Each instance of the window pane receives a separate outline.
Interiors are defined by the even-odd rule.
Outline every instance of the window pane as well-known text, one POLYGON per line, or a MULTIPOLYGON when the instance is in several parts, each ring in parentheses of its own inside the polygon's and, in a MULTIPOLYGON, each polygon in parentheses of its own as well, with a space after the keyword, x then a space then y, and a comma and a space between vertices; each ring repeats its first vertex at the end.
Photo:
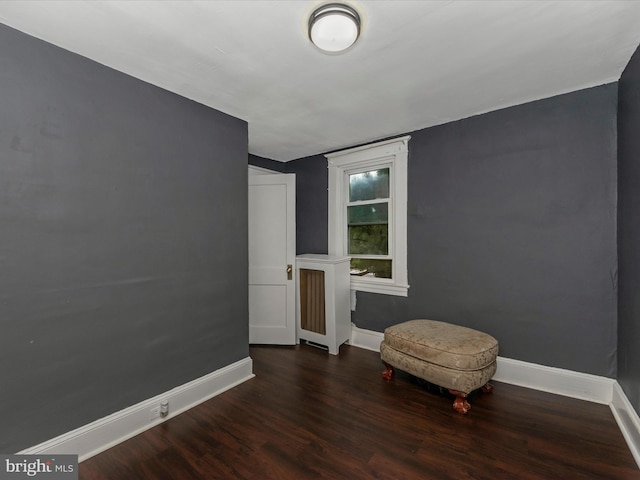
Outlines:
POLYGON ((389 168, 385 168, 366 172, 349 175, 349 202, 386 198, 389 198, 389 168))
POLYGON ((348 225, 379 224, 388 224, 388 203, 384 203, 380 203, 354 206, 347 207, 348 217, 348 225))
POLYGON ((352 206, 347 208, 348 216, 348 254, 388 255, 389 230, 388 225, 388 203, 377 203, 375 204, 352 206))
POLYGON ((369 225, 349 226, 348 230, 349 238, 349 254, 361 254, 384 255, 388 254, 388 224, 381 224, 379 225, 369 225))
POLYGON ((359 259, 351 259, 350 266, 352 272, 357 272, 357 275, 364 276, 371 276, 379 278, 392 278, 392 260, 368 259, 357 258, 359 259))

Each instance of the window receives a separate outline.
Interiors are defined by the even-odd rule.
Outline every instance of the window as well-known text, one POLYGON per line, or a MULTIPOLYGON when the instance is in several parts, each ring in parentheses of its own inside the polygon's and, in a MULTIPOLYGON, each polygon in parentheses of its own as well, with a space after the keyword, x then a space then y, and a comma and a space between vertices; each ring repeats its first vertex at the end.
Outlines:
POLYGON ((341 256, 349 256, 351 260, 351 289, 377 293, 407 296, 408 287, 406 241, 407 167, 409 135, 401 138, 390 140, 327 155, 329 172, 329 254, 341 256))

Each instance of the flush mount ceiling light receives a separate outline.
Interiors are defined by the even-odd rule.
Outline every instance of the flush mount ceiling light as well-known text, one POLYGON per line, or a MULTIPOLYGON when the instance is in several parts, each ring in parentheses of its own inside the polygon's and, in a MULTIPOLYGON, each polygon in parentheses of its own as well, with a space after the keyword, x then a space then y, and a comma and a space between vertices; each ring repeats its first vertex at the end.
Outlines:
POLYGON ((346 5, 337 3, 330 3, 322 6, 316 9, 309 18, 309 37, 314 44, 320 49, 327 53, 339 53, 351 47, 356 41, 360 33, 360 18, 357 12, 352 8, 346 5))

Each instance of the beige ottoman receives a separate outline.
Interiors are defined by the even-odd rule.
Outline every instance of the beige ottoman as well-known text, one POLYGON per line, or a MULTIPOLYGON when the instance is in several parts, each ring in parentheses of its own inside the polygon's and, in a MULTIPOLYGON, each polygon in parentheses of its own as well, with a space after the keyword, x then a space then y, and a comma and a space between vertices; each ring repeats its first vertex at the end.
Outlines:
POLYGON ((394 367, 431 383, 448 389, 450 393, 456 396, 452 407, 459 413, 466 414, 471 407, 467 399, 468 394, 479 388, 488 393, 493 387, 488 383, 496 371, 496 359, 498 352, 498 343, 495 338, 487 334, 469 328, 432 320, 412 320, 387 328, 384 333, 384 339, 380 346, 381 358, 386 367, 383 376, 386 380, 392 380, 394 367))

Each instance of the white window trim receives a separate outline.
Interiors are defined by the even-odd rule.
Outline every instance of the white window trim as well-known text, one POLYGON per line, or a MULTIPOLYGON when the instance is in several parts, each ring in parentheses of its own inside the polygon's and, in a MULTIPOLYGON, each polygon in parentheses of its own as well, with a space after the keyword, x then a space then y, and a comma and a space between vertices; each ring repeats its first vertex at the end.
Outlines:
POLYGON ((328 246, 329 254, 340 256, 348 256, 346 242, 346 220, 343 206, 347 195, 346 174, 350 170, 368 167, 375 167, 385 164, 393 164, 393 173, 391 177, 393 232, 390 248, 393 261, 392 279, 371 278, 351 276, 351 290, 408 297, 407 244, 407 187, 408 165, 408 143, 410 136, 402 137, 350 149, 325 155, 328 161, 329 184, 328 195, 328 246))

